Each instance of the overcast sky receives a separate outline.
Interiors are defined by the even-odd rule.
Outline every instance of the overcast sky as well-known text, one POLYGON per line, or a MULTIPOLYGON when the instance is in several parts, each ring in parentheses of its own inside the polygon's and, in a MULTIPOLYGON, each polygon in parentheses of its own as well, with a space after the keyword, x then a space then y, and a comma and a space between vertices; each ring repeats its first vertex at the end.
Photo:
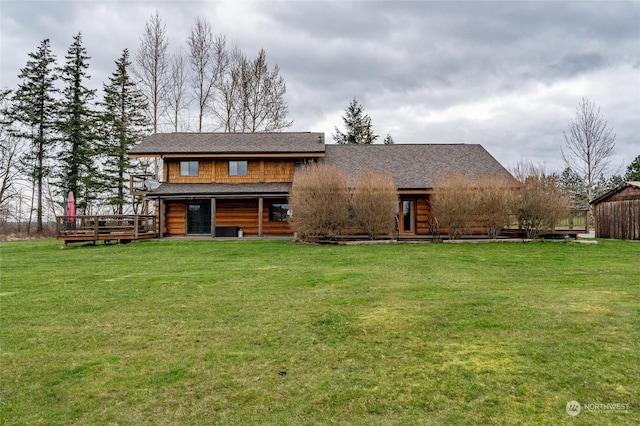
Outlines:
POLYGON ((562 170, 561 151, 563 136, 583 96, 596 104, 617 135, 614 163, 623 170, 640 152, 640 2, 569 2, 547 1, 525 2, 343 1, 215 1, 15 1, 1 0, 1 86, 16 89, 18 73, 43 39, 49 38, 60 65, 75 35, 80 31, 90 59, 91 86, 99 89, 115 69, 114 62, 127 47, 132 54, 137 50, 145 24, 156 11, 167 27, 171 52, 183 46, 196 17, 208 19, 217 34, 224 34, 230 44, 236 44, 251 58, 264 47, 270 66, 277 64, 287 84, 286 98, 293 131, 323 131, 329 143, 335 126, 341 126, 344 110, 354 96, 365 108, 381 141, 388 132, 397 143, 480 143, 507 168, 523 160, 544 164, 550 171, 562 170))

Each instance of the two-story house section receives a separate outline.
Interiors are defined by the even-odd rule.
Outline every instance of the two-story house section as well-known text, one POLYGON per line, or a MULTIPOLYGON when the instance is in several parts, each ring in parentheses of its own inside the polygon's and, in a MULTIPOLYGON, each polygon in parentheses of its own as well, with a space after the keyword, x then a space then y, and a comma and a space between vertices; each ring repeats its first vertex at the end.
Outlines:
POLYGON ((129 152, 130 157, 158 157, 162 159, 162 174, 160 186, 147 194, 147 199, 155 200, 160 227, 159 236, 201 235, 222 236, 231 236, 240 230, 249 235, 279 235, 292 233, 287 220, 287 201, 297 165, 324 157, 325 153, 324 133, 288 132, 284 133, 171 133, 151 135, 129 152))

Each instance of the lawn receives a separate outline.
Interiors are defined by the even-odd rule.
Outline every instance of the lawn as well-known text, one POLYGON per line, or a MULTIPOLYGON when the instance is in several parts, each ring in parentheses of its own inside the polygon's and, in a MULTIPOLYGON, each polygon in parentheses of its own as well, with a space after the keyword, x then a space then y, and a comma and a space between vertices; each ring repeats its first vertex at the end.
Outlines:
POLYGON ((0 423, 21 425, 170 424, 290 425, 359 424, 373 425, 454 424, 639 424, 640 416, 640 243, 601 240, 597 246, 561 243, 411 244, 365 246, 323 246, 295 245, 285 241, 183 241, 151 240, 125 245, 71 246, 64 250, 53 239, 0 244, 1 276, 0 301, 0 423), (568 416, 565 405, 574 399, 583 405, 578 416, 568 416))

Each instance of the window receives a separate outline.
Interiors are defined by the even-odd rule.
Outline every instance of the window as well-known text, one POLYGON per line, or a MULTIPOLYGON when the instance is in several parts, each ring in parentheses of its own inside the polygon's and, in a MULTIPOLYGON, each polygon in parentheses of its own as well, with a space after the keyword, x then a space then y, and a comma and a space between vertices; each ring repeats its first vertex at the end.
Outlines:
POLYGON ((229 176, 247 176, 248 172, 247 171, 247 161, 229 161, 229 176))
POLYGON ((272 204, 270 208, 269 215, 269 221, 276 222, 284 222, 288 220, 289 204, 272 204))
POLYGON ((180 176, 198 176, 198 161, 180 161, 180 176))

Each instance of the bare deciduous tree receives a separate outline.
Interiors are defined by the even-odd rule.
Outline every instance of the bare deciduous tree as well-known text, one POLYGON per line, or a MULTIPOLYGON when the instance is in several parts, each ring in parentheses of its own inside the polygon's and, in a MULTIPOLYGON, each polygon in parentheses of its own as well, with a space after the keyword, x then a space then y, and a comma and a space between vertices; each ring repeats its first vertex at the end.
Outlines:
POLYGON ((157 132, 160 118, 163 112, 166 94, 169 86, 169 63, 167 54, 168 42, 166 26, 156 12, 146 24, 140 45, 136 51, 134 73, 138 80, 138 84, 141 92, 144 96, 149 108, 149 116, 153 133, 157 132))
POLYGON ((17 165, 21 151, 21 143, 20 139, 14 136, 12 129, 12 121, 9 115, 9 104, 10 90, 1 90, 0 93, 0 212, 5 219, 8 215, 9 209, 8 205, 11 200, 19 195, 15 185, 18 175, 17 165))
POLYGON ((397 188, 391 175, 387 174, 377 173, 370 171, 362 171, 356 177, 352 197, 352 209, 356 223, 366 232, 370 239, 374 239, 382 235, 390 234, 394 227, 396 210, 398 205, 398 201, 397 188))
POLYGON ((346 173, 332 165, 325 163, 309 163, 296 172, 289 198, 289 202, 292 212, 291 224, 294 231, 301 240, 323 238, 334 239, 343 234, 350 224, 350 198, 348 180, 346 173))
MULTIPOLYGON (((183 112, 187 111, 190 101, 186 90, 187 70, 183 52, 180 51, 172 57, 171 64, 171 68, 169 76, 169 83, 167 95, 167 108, 170 121, 175 132, 180 131, 181 115, 183 112)), ((189 128, 187 120, 186 128, 189 128)))
POLYGON ((564 135, 566 150, 562 148, 562 156, 565 164, 580 175, 584 180, 587 190, 588 200, 592 201, 594 196, 593 192, 594 184, 599 175, 606 173, 610 166, 612 152, 615 146, 615 135, 604 119, 598 107, 592 102, 583 98, 577 109, 575 118, 569 125, 569 130, 564 135))
POLYGON ((266 53, 262 49, 254 60, 250 60, 236 48, 230 52, 219 56, 224 72, 218 87, 217 113, 222 127, 227 131, 238 132, 268 132, 279 131, 291 126, 292 122, 287 120, 288 108, 284 99, 286 91, 286 85, 283 78, 279 74, 279 68, 276 64, 270 71, 266 58, 266 53))
POLYGON ((226 51, 226 39, 223 35, 219 35, 214 38, 211 26, 209 22, 200 18, 196 18, 195 24, 187 40, 189 51, 189 60, 191 67, 191 71, 192 83, 195 94, 195 98, 198 103, 199 112, 198 117, 198 131, 202 133, 203 123, 203 118, 206 110, 212 106, 213 102, 211 99, 214 93, 214 88, 220 76, 221 72, 219 59, 226 51))

